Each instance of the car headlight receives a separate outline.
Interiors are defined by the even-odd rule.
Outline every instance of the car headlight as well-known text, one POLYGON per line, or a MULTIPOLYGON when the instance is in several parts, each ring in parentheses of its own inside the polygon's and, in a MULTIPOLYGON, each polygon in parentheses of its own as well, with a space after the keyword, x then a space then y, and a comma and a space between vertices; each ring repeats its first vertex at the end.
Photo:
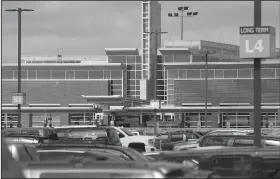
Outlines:
POLYGON ((153 139, 149 139, 148 142, 148 143, 153 145, 154 144, 154 140, 153 139))

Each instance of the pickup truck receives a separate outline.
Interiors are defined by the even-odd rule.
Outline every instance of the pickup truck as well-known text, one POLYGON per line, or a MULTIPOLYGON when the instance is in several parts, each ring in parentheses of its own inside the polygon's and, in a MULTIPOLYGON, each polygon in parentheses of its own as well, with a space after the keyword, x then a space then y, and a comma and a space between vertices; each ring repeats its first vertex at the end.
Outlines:
POLYGON ((133 135, 130 131, 122 127, 118 127, 110 126, 106 127, 86 126, 80 126, 82 127, 76 126, 61 126, 59 127, 55 127, 54 131, 67 131, 71 130, 71 132, 77 131, 76 133, 82 129, 87 129, 87 135, 84 131, 83 133, 84 137, 86 134, 88 139, 88 135, 97 128, 104 128, 111 131, 111 135, 113 135, 116 140, 118 139, 123 147, 130 147, 141 152, 151 152, 159 150, 161 150, 161 140, 159 137, 151 136, 146 136, 142 135, 138 136, 133 135))

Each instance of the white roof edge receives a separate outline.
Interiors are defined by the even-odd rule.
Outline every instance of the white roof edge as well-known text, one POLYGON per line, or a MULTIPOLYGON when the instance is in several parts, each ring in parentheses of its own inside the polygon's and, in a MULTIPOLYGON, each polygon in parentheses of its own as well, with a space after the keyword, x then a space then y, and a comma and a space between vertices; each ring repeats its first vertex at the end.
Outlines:
MULTIPOLYGON (((205 105, 205 103, 182 103, 182 105, 187 105, 185 106, 190 105, 194 106, 197 105, 205 105)), ((212 103, 207 103, 207 105, 212 105, 212 103)))
MULTIPOLYGON (((86 63, 22 63, 22 66, 87 66, 91 65, 96 66, 100 66, 104 65, 111 66, 120 66, 123 64, 119 63, 110 63, 106 62, 100 63, 100 61, 96 62, 92 61, 94 62, 86 63)), ((17 63, 3 63, 2 66, 17 66, 17 63)))
POLYGON ((38 103, 40 104, 29 104, 29 106, 61 106, 61 104, 57 103, 51 103, 53 104, 49 103, 51 104, 45 103, 46 104, 42 103, 38 103))
POLYGON ((140 49, 136 48, 105 48, 105 51, 137 51, 140 49))

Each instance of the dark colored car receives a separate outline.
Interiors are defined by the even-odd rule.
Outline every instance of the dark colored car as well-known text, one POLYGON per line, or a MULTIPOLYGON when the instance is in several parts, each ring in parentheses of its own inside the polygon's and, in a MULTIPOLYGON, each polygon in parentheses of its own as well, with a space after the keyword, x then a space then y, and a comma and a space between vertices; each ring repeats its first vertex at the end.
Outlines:
POLYGON ((28 135, 32 136, 45 137, 49 136, 53 131, 55 129, 48 127, 29 127, 27 128, 9 128, 2 130, 2 135, 23 135, 27 136, 28 135))
POLYGON ((37 150, 37 154, 38 154, 40 160, 48 161, 51 160, 63 160, 82 161, 86 161, 91 160, 98 161, 96 160, 117 161, 121 161, 130 160, 128 157, 123 154, 115 153, 111 152, 111 153, 100 151, 93 151, 73 150, 68 150, 62 149, 64 150, 59 149, 57 150, 51 149, 53 150, 37 150))
POLYGON ((179 132, 170 132, 163 134, 160 135, 160 136, 162 139, 162 150, 166 151, 167 150, 173 150, 174 145, 183 142, 188 141, 194 139, 196 140, 200 138, 202 136, 195 132, 189 131, 181 131, 179 132))
POLYGON ((148 161, 148 159, 141 153, 131 148, 127 147, 116 146, 110 145, 93 144, 76 141, 72 141, 71 143, 65 143, 67 142, 61 143, 42 143, 37 145, 37 149, 42 150, 57 150, 61 149, 66 150, 74 150, 94 152, 99 152, 111 154, 116 155, 121 155, 126 157, 130 160, 143 161, 148 161))
POLYGON ((197 172, 183 165, 163 162, 152 162, 148 161, 144 162, 126 161, 114 161, 110 162, 102 161, 90 161, 81 163, 75 162, 69 162, 68 161, 55 163, 53 162, 38 162, 28 163, 24 171, 26 178, 207 178, 211 179, 214 173, 210 171, 205 171, 197 172))
POLYGON ((68 126, 70 127, 64 127, 54 128, 54 134, 57 135, 58 140, 69 140, 67 139, 75 140, 94 141, 98 144, 102 144, 111 145, 121 146, 122 145, 120 141, 119 135, 117 133, 113 128, 107 127, 74 127, 68 126))

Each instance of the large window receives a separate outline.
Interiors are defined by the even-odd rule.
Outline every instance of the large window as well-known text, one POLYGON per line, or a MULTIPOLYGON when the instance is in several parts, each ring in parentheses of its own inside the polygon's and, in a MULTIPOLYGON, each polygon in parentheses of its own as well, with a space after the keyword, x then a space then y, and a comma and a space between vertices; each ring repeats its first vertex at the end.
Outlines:
POLYGON ((275 69, 261 69, 261 77, 264 78, 275 78, 275 69))
POLYGON ((136 63, 141 64, 142 60, 141 61, 141 56, 136 56, 136 63))
MULTIPOLYGON (((65 79, 65 70, 52 70, 52 79, 65 79)), ((29 70, 28 72, 28 79, 29 77, 29 70)))
POLYGON ((126 64, 126 56, 108 56, 108 61, 112 63, 122 63, 126 64))
POLYGON ((136 60, 135 56, 127 56, 127 63, 133 63, 133 65, 136 61, 136 60))
POLYGON ((50 79, 51 74, 50 76, 50 70, 37 70, 37 79, 50 79))
POLYGON ((238 78, 251 78, 252 77, 252 73, 250 72, 253 70, 249 69, 238 69, 238 78))
POLYGON ((35 70, 28 70, 28 79, 36 79, 37 73, 37 71, 35 70))
POLYGON ((129 75, 130 73, 130 79, 135 79, 136 77, 135 71, 130 71, 129 75))
POLYGON ((182 79, 186 79, 187 77, 187 70, 184 70, 180 69, 179 72, 179 78, 182 79))
POLYGON ((232 70, 234 69, 228 69, 224 70, 224 78, 237 78, 237 70, 236 69, 232 70))
POLYGON ((174 62, 173 59, 173 55, 164 55, 164 62, 166 63, 170 63, 174 62))
POLYGON ((111 85, 111 89, 114 90, 122 90, 122 85, 111 85))
POLYGON ((66 70, 66 79, 74 79, 75 75, 75 71, 73 70, 66 70))
POLYGON ((190 55, 188 54, 177 54, 179 55, 174 55, 174 62, 178 63, 179 62, 190 62, 190 55))
POLYGON ((200 70, 198 69, 196 70, 187 70, 187 78, 200 78, 200 70))
POLYGON ((97 70, 99 71, 89 71, 89 78, 92 79, 103 79, 103 71, 101 70, 97 70))
MULTIPOLYGON (((21 79, 27 79, 27 70, 22 70, 21 73, 21 79)), ((14 77, 14 79, 17 79, 18 77, 18 71, 16 70, 13 71, 14 77)))
POLYGON ((75 70, 75 79, 88 79, 88 71, 86 70, 75 70))
POLYGON ((280 69, 276 69, 276 78, 280 78, 280 69))
MULTIPOLYGON (((210 78, 214 78, 214 70, 207 70, 207 77, 210 78)), ((203 70, 205 69, 201 70, 201 78, 205 78, 205 70, 203 70)))
POLYGON ((141 79, 142 75, 142 71, 136 71, 136 79, 141 79))
POLYGON ((215 78, 223 78, 223 70, 215 70, 215 78))
POLYGON ((111 79, 121 79, 122 77, 122 71, 116 70, 112 70, 111 73, 111 79))
POLYGON ((178 78, 178 70, 168 70, 168 78, 170 78, 174 79, 178 78))
POLYGON ((2 73, 2 79, 13 79, 13 71, 11 70, 3 70, 2 73))
POLYGON ((203 62, 202 57, 199 55, 192 55, 192 62, 203 62))

